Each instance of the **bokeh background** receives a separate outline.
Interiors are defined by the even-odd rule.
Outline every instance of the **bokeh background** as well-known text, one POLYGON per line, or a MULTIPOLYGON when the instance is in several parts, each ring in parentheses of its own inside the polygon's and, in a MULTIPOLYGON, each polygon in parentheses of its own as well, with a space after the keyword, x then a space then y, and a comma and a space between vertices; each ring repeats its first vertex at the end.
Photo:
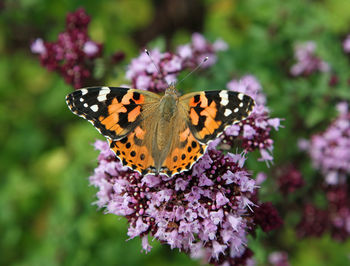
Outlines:
POLYGON ((47 41, 56 41, 59 33, 64 31, 66 14, 82 6, 91 17, 88 31, 91 39, 104 45, 104 55, 109 56, 120 50, 126 57, 111 69, 102 81, 109 85, 126 84, 125 73, 127 64, 145 47, 157 47, 165 51, 189 41, 193 32, 201 32, 208 40, 223 39, 230 49, 218 55, 217 63, 209 69, 192 75, 181 86, 198 90, 207 88, 224 89, 229 80, 251 73, 259 80, 267 97, 272 116, 284 118, 283 128, 274 134, 274 164, 268 169, 264 163, 250 162, 249 169, 266 172, 268 177, 261 189, 261 198, 274 203, 285 223, 282 227, 268 234, 259 231, 249 241, 248 245, 255 253, 254 257, 258 265, 269 265, 269 253, 282 250, 287 253, 290 265, 350 265, 350 242, 347 238, 338 240, 327 230, 316 236, 298 237, 296 229, 301 220, 305 203, 310 202, 320 208, 328 208, 322 187, 323 177, 312 165, 308 154, 299 150, 297 143, 302 138, 309 139, 313 134, 323 131, 337 115, 335 106, 339 101, 350 100, 350 56, 344 52, 343 42, 350 31, 350 2, 341 0, 284 0, 247 0, 163 1, 157 0, 81 1, 9 0, 0 2, 0 137, 1 141, 0 166, 0 265, 198 265, 199 262, 154 241, 150 254, 141 253, 140 239, 126 241, 127 224, 125 219, 105 214, 92 204, 96 199, 96 188, 89 186, 88 178, 97 164, 97 153, 91 144, 97 139, 103 139, 91 125, 71 114, 64 100, 65 95, 74 90, 57 73, 49 72, 41 66, 38 56, 30 51, 30 44, 39 37, 47 41), (330 66, 331 70, 323 73, 317 71, 296 77, 289 71, 295 63, 294 45, 312 40, 317 47, 316 54, 330 66), (280 173, 292 165, 302 174, 306 185, 286 197, 279 189, 277 181, 280 173))

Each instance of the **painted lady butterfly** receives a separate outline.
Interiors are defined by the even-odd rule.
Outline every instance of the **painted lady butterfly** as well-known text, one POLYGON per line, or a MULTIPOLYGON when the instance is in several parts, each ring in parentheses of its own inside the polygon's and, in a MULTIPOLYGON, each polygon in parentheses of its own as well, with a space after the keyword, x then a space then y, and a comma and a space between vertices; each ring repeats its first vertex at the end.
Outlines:
POLYGON ((241 93, 224 90, 220 91, 210 91, 194 92, 179 96, 174 86, 169 86, 163 96, 147 91, 115 87, 100 87, 86 88, 75 91, 66 97, 66 102, 73 113, 86 119, 92 123, 98 131, 108 139, 111 148, 123 164, 144 175, 150 173, 161 173, 171 176, 191 168, 194 163, 205 153, 208 143, 216 138, 223 132, 225 128, 246 118, 252 110, 255 104, 252 98, 241 93))

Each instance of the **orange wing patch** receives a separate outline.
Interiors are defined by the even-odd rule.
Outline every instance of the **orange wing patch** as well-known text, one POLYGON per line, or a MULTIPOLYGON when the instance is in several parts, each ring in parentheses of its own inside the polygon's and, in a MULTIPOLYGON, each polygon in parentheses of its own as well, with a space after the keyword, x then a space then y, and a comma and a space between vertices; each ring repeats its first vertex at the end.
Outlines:
POLYGON ((137 136, 135 131, 120 140, 108 140, 110 144, 110 148, 112 149, 123 165, 127 166, 134 170, 140 172, 138 173, 145 174, 151 172, 154 167, 154 160, 150 155, 149 151, 145 145, 140 145, 136 143, 138 138, 134 136, 137 136))
POLYGON ((144 104, 144 97, 142 94, 129 90, 119 101, 117 97, 113 98, 111 102, 108 107, 107 116, 100 115, 99 119, 100 123, 104 126, 106 130, 113 131, 117 135, 122 136, 126 134, 130 131, 130 124, 136 121, 141 114, 141 105, 138 104, 144 104))
POLYGON ((173 148, 168 155, 163 163, 162 167, 162 171, 169 176, 171 176, 182 171, 189 170, 192 166, 205 152, 207 145, 200 144, 194 137, 190 131, 188 126, 184 131, 180 133, 180 142, 178 146, 173 148))

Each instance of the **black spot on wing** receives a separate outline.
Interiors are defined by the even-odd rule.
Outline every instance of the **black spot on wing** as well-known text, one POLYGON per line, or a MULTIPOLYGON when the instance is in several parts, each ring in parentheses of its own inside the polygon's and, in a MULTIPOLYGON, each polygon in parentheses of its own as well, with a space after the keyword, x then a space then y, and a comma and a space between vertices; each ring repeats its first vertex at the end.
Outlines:
MULTIPOLYGON (((121 102, 123 97, 129 90, 128 88, 113 87, 109 87, 110 91, 106 96, 104 100, 99 99, 100 92, 103 87, 93 87, 75 91, 68 95, 67 94, 66 101, 68 106, 72 112, 92 122, 95 127, 104 135, 112 138, 113 139, 117 139, 123 137, 116 135, 115 131, 109 130, 101 123, 99 119, 107 118, 109 115, 108 111, 108 107, 112 103, 113 99, 117 99, 118 102, 121 102), (94 108, 90 107, 94 106, 94 108)), ((135 108, 137 105, 135 103, 127 108, 131 109, 135 108)), ((124 123, 128 120, 123 120, 118 123, 124 123)), ((136 97, 140 97, 138 92, 136 97)))

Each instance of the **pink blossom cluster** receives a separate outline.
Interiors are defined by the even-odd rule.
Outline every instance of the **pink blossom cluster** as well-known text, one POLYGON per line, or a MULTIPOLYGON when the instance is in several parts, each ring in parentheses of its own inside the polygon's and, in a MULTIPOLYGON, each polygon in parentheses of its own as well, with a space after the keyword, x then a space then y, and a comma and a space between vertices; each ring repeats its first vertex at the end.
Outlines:
POLYGON ((324 132, 314 135, 308 143, 306 140, 300 141, 300 147, 308 151, 312 160, 314 167, 320 171, 324 177, 325 182, 323 189, 325 193, 327 201, 327 206, 322 209, 317 207, 310 203, 305 205, 301 221, 297 227, 297 232, 300 237, 313 236, 320 236, 326 232, 330 232, 333 238, 340 241, 344 241, 350 237, 350 196, 349 189, 350 163, 350 114, 347 103, 343 102, 337 105, 339 115, 324 132))
POLYGON ((343 43, 343 49, 345 53, 350 53, 350 33, 345 39, 343 43))
MULTIPOLYGON (((64 32, 59 33, 57 42, 45 42, 40 38, 36 39, 31 45, 31 51, 36 54, 38 54, 42 65, 50 71, 54 71, 60 74, 68 84, 73 85, 76 89, 88 85, 88 81, 93 79, 92 75, 96 59, 102 57, 103 45, 91 40, 88 34, 88 25, 90 21, 90 17, 85 13, 84 9, 80 8, 74 12, 67 15, 66 22, 66 28, 64 32)), ((120 51, 111 57, 114 64, 121 60, 122 60, 124 56, 120 51)))
POLYGON ((294 52, 294 56, 297 62, 291 67, 290 72, 293 76, 299 76, 303 75, 306 76, 318 71, 321 72, 329 72, 330 68, 327 62, 323 61, 316 53, 316 45, 313 41, 306 42, 295 45, 294 52))
POLYGON ((284 251, 277 251, 270 253, 268 257, 268 260, 272 266, 290 266, 290 264, 288 258, 288 253, 284 251))
POLYGON ((189 44, 179 46, 176 53, 169 53, 171 52, 162 53, 156 49, 149 51, 150 55, 149 57, 144 51, 136 58, 132 60, 126 73, 126 77, 132 82, 132 87, 137 89, 148 90, 156 92, 164 91, 170 84, 176 82, 179 73, 187 69, 191 70, 204 61, 205 57, 209 57, 207 61, 203 63, 202 67, 208 67, 215 63, 216 59, 216 52, 227 49, 227 45, 223 40, 218 40, 212 44, 207 41, 200 33, 194 33, 192 36, 192 42, 189 44))
POLYGON ((350 114, 347 103, 343 102, 343 103, 338 104, 339 117, 323 132, 312 136, 311 140, 307 147, 313 163, 314 167, 320 170, 324 175, 326 183, 333 185, 345 183, 350 175, 350 114))
POLYGON ((100 151, 99 164, 90 180, 91 184, 99 188, 97 206, 106 208, 107 212, 126 217, 129 223, 128 235, 130 239, 139 236, 142 240, 142 247, 147 252, 152 249, 147 239, 149 235, 170 246, 190 254, 194 258, 206 258, 210 263, 233 265, 238 261, 249 259, 252 254, 246 247, 248 233, 254 230, 258 224, 265 231, 269 231, 278 227, 282 223, 272 204, 259 203, 257 196, 257 183, 244 168, 246 158, 241 154, 224 154, 216 149, 212 143, 207 152, 193 167, 190 171, 183 172, 172 178, 162 175, 149 175, 143 176, 122 165, 110 150, 107 142, 96 141, 95 146, 100 151))
POLYGON ((231 149, 235 145, 237 141, 241 141, 241 146, 248 152, 258 149, 260 152, 261 156, 260 160, 270 162, 273 160, 272 152, 273 150, 273 141, 270 135, 271 129, 278 130, 280 126, 281 118, 270 118, 270 112, 266 105, 266 98, 262 91, 262 87, 256 78, 251 75, 245 75, 240 80, 232 79, 227 85, 227 89, 234 91, 241 92, 250 96, 255 100, 256 105, 253 111, 247 119, 226 129, 223 135, 221 136, 223 148, 231 149))
POLYGON ((349 189, 347 184, 331 186, 324 187, 324 189, 328 203, 325 208, 319 208, 310 203, 305 204, 302 219, 297 227, 297 232, 299 237, 307 237, 314 236, 319 237, 325 233, 330 233, 332 237, 338 241, 344 241, 350 238, 350 198, 349 189))
POLYGON ((281 167, 279 176, 277 182, 279 189, 283 194, 283 195, 287 195, 304 186, 305 182, 300 171, 299 172, 298 168, 293 165, 286 165, 288 166, 281 167))

